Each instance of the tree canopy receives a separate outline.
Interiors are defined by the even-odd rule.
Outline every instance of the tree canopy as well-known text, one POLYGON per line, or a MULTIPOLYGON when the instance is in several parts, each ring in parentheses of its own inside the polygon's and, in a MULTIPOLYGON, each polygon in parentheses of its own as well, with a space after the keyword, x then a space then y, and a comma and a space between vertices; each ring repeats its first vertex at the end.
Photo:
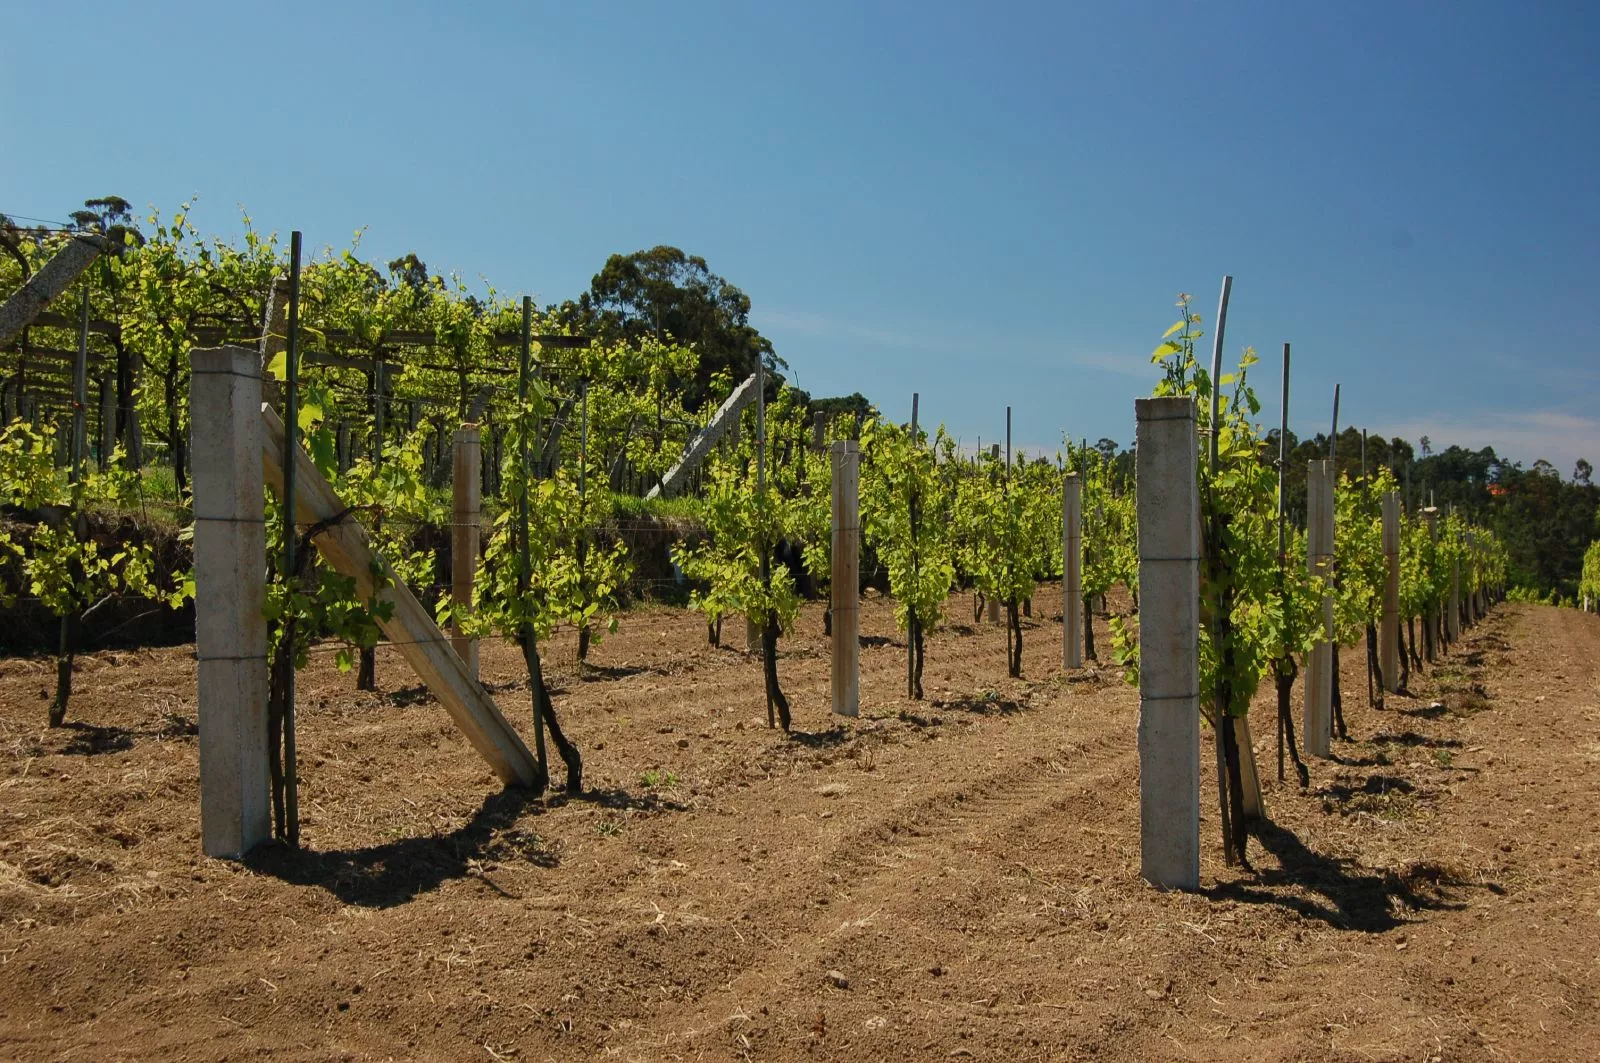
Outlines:
POLYGON ((662 245, 628 254, 612 254, 584 293, 552 310, 561 318, 607 340, 624 340, 636 345, 648 337, 664 343, 670 340, 694 348, 700 361, 688 386, 687 407, 695 408, 704 400, 711 378, 721 370, 740 380, 753 370, 758 355, 778 364, 772 344, 748 323, 752 300, 741 289, 711 271, 705 259, 670 246, 662 245))

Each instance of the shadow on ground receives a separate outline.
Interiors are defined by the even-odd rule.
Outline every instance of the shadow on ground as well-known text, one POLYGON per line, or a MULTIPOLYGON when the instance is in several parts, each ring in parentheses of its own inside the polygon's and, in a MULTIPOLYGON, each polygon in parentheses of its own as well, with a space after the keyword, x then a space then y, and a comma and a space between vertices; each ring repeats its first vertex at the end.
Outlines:
POLYGON ((453 880, 477 876, 502 895, 507 892, 485 876, 479 865, 484 860, 529 863, 542 868, 557 868, 560 863, 559 853, 527 825, 526 819, 574 802, 588 802, 611 810, 645 812, 685 811, 687 806, 650 792, 639 797, 621 789, 598 790, 576 795, 557 792, 541 802, 527 789, 509 788, 486 798, 478 811, 463 826, 449 832, 397 840, 367 847, 328 851, 292 850, 280 845, 264 845, 245 859, 251 869, 295 885, 321 887, 349 905, 371 908, 398 907, 453 880))
POLYGON ((169 713, 161 727, 133 729, 117 726, 105 726, 70 720, 63 724, 59 732, 67 738, 58 752, 63 755, 94 756, 131 750, 138 739, 154 739, 161 740, 197 736, 198 729, 193 719, 169 713))
POLYGON ((1362 868, 1351 860, 1325 856, 1307 848, 1291 830, 1266 822, 1253 835, 1278 862, 1279 868, 1258 870, 1255 879, 1226 882, 1201 892, 1213 900, 1230 900, 1244 904, 1276 905, 1339 929, 1367 933, 1381 933, 1412 922, 1417 913, 1464 909, 1466 890, 1483 889, 1502 896, 1505 889, 1493 883, 1471 879, 1435 862, 1415 862, 1398 871, 1362 868))
POLYGON ((848 742, 851 737, 851 732, 842 726, 836 726, 825 730, 813 732, 793 731, 788 734, 788 741, 809 748, 816 749, 837 747, 848 742))
POLYGON ((1025 707, 1013 699, 1005 698, 992 691, 981 694, 951 699, 936 699, 931 702, 931 707, 937 710, 963 712, 980 715, 1010 715, 1024 711, 1025 707))
POLYGON ((589 664, 585 662, 579 669, 579 680, 585 682, 592 682, 622 679, 654 671, 647 666, 610 666, 589 664))

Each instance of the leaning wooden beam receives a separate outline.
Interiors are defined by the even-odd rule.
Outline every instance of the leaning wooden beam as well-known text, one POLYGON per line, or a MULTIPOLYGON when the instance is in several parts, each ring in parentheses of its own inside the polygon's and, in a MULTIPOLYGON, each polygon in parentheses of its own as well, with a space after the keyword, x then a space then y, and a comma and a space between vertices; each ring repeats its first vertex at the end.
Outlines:
POLYGON ((676 493, 730 427, 738 422, 739 415, 744 407, 755 400, 758 374, 752 374, 722 403, 706 427, 690 441, 678 462, 667 471, 660 484, 651 488, 646 498, 654 498, 659 495, 669 497, 676 493))
POLYGON ((36 318, 47 305, 62 294, 110 245, 106 238, 83 233, 72 238, 18 290, 0 306, 0 346, 7 344, 36 318))
MULTIPOLYGON (((531 786, 536 778, 535 763, 525 744, 501 713, 492 698, 472 676, 432 617, 382 558, 375 554, 360 523, 352 518, 334 521, 347 508, 302 448, 295 451, 296 510, 303 528, 326 520, 335 522, 313 540, 324 559, 343 575, 354 580, 361 600, 373 598, 394 605, 390 618, 378 624, 504 783, 531 786), (373 571, 383 572, 387 586, 376 588, 373 571)), ((276 412, 263 405, 262 460, 266 483, 281 496, 283 485, 284 424, 276 412)))

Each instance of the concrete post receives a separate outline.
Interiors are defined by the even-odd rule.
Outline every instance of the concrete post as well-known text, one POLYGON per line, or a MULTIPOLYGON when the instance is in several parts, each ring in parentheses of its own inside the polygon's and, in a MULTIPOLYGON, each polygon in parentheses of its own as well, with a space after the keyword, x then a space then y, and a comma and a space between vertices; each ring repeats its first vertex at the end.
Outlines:
POLYGON ((813 414, 812 433, 812 449, 820 452, 824 447, 826 416, 824 411, 818 410, 813 414))
POLYGON ((1199 510, 1195 405, 1191 398, 1166 397, 1136 400, 1137 438, 1137 516, 1140 557, 1140 713, 1138 743, 1140 761, 1141 875, 1153 885, 1193 890, 1199 886, 1200 730, 1198 633, 1199 627, 1199 510))
POLYGON ((1063 668, 1071 669, 1083 667, 1081 514, 1082 506, 1082 482, 1078 473, 1066 474, 1064 490, 1063 525, 1064 568, 1063 577, 1063 668))
POLYGON ((832 622, 831 665, 832 712, 851 717, 859 715, 859 522, 858 499, 859 445, 854 439, 833 442, 831 450, 832 482, 831 603, 832 622))
MULTIPOLYGON (((463 426, 454 433, 452 481, 453 515, 451 544, 452 554, 452 601, 459 607, 470 609, 473 603, 474 578, 478 565, 481 529, 481 441, 479 427, 463 426)), ((452 645, 474 680, 479 679, 479 652, 477 640, 463 635, 461 625, 458 621, 453 624, 452 645)))
POLYGON ((1385 563, 1385 582, 1379 629, 1379 658, 1385 689, 1394 693, 1399 692, 1400 652, 1400 497, 1398 492, 1390 491, 1382 499, 1382 546, 1385 563))
POLYGON ((1330 757, 1332 729, 1332 642, 1334 631, 1331 585, 1334 557, 1334 483, 1336 472, 1331 459, 1309 461, 1307 497, 1307 533, 1308 573, 1329 581, 1329 593, 1324 596, 1322 607, 1324 638, 1316 644, 1308 656, 1304 698, 1303 727, 1305 748, 1310 755, 1330 757))
POLYGON ((1000 603, 997 599, 991 597, 987 599, 986 610, 986 618, 989 624, 997 624, 1001 623, 1000 603))
POLYGON ((266 570, 260 367, 258 353, 238 346, 192 351, 191 410, 197 672, 202 841, 206 856, 238 858, 271 835, 267 729, 267 626, 264 612, 266 570))

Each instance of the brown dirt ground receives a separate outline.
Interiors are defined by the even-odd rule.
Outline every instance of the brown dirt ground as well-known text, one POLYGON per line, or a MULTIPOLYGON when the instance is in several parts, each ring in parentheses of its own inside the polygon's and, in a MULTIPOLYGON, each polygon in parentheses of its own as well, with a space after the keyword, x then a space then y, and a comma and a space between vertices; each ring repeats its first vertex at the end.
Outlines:
MULTIPOLYGON (((187 647, 85 658, 69 729, 44 729, 49 663, 14 659, 0 663, 0 1057, 11 1059, 829 1059, 1580 1060, 1600 1054, 1600 844, 1594 832, 1600 737, 1600 618, 1540 607, 1504 606, 1385 712, 1366 708, 1364 656, 1346 650, 1343 675, 1352 740, 1314 767, 1310 792, 1273 782, 1272 716, 1264 690, 1253 723, 1274 825, 1252 844, 1256 874, 1222 866, 1209 779, 1202 892, 1161 894, 1138 880, 1136 694, 1109 671, 1060 676, 1059 593, 1043 591, 1027 635, 1026 680, 1005 679, 1001 628, 941 630, 928 644, 927 703, 903 698, 904 652, 887 601, 866 604, 862 720, 847 726, 827 717, 827 653, 817 607, 808 607, 780 662, 799 730, 790 737, 766 729, 758 663, 731 649, 709 649, 697 617, 666 609, 630 614, 580 677, 569 636, 550 646, 561 712, 585 751, 594 794, 537 801, 499 791, 485 767, 389 649, 380 654, 381 695, 360 695, 321 653, 301 681, 304 853, 268 852, 243 865, 199 856, 193 663, 187 647)), ((516 655, 486 646, 484 674, 512 719, 528 718, 516 655)))

